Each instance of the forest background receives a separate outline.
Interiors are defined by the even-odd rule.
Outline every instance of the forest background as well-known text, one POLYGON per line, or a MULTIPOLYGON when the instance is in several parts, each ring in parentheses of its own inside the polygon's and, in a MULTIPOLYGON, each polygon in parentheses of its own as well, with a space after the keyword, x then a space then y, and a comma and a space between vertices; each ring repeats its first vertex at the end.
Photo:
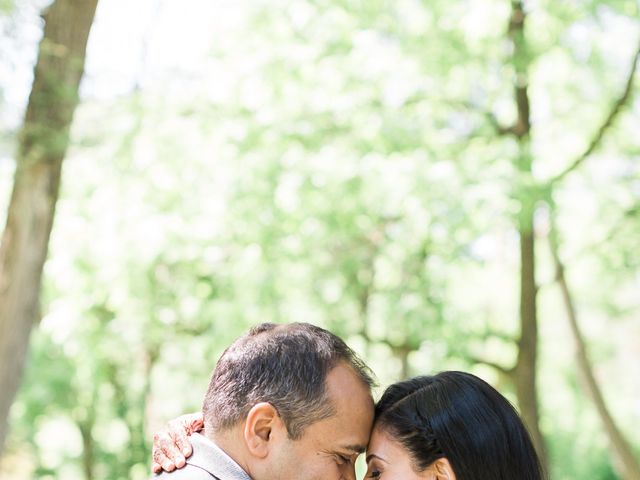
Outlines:
POLYGON ((469 370, 488 380, 519 407, 553 479, 640 479, 640 99, 636 72, 640 50, 640 3, 636 0, 135 0, 0 0, 0 211, 7 217, 0 254, 0 479, 147 479, 152 432, 173 416, 198 410, 211 371, 222 349, 249 326, 261 322, 307 321, 324 326, 343 336, 372 365, 382 386, 407 376, 449 369, 469 370))

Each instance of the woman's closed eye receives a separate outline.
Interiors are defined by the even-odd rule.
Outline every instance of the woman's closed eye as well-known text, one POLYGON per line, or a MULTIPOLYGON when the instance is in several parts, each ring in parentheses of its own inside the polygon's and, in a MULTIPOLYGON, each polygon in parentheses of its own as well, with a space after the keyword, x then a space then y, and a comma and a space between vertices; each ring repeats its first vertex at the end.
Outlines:
POLYGON ((367 471, 365 479, 380 479, 383 473, 384 468, 381 463, 377 458, 368 458, 367 471))

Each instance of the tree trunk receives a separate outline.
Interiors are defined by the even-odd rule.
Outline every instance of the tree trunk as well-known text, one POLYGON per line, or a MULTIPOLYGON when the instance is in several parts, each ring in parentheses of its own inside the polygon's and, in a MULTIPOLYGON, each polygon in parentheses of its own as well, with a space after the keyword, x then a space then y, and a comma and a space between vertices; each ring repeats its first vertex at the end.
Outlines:
POLYGON ((148 439, 152 436, 152 433, 147 431, 147 427, 148 413, 147 409, 151 402, 151 384, 152 372, 160 353, 161 346, 153 344, 146 347, 143 355, 143 374, 144 382, 143 387, 136 402, 136 408, 134 412, 129 412, 127 423, 131 433, 130 464, 146 463, 151 455, 148 439))
POLYGON ((575 342, 577 366, 584 380, 585 387, 595 406, 604 427, 612 449, 614 457, 617 462, 615 466, 622 478, 626 480, 640 480, 640 464, 627 440, 616 424, 607 407, 605 400, 595 377, 584 339, 578 323, 576 311, 566 278, 564 266, 560 259, 556 240, 554 237, 555 233, 552 229, 549 237, 551 251, 556 270, 556 279, 560 288, 563 302, 565 306, 570 327, 575 342))
POLYGON ((401 367, 400 372, 400 376, 399 380, 405 380, 410 378, 410 370, 409 355, 416 350, 412 348, 407 344, 404 345, 393 348, 392 349, 394 356, 399 359, 401 367))
POLYGON ((62 162, 69 143, 69 130, 78 100, 79 83, 83 73, 86 45, 98 0, 56 0, 47 10, 44 16, 45 24, 43 38, 40 42, 32 89, 19 141, 13 189, 8 209, 7 220, 0 247, 0 453, 7 433, 9 411, 20 384, 31 330, 38 316, 41 279, 59 190, 62 162))
POLYGON ((522 417, 530 433, 535 447, 546 469, 546 450, 543 436, 539 427, 539 407, 537 397, 537 377, 536 373, 538 352, 538 329, 536 300, 537 294, 537 289, 535 273, 535 238, 533 230, 533 213, 529 211, 525 220, 529 222, 528 226, 521 223, 519 234, 520 238, 521 262, 520 307, 520 324, 521 330, 518 345, 518 355, 513 377, 516 389, 516 394, 522 417))
POLYGON ((537 289, 535 270, 536 264, 535 247, 534 217, 538 194, 535 187, 532 172, 532 160, 530 144, 531 125, 530 118, 530 102, 528 92, 528 69, 530 61, 524 32, 526 14, 521 0, 513 0, 508 34, 513 46, 512 62, 515 72, 514 98, 517 111, 517 119, 510 131, 517 139, 519 146, 519 155, 515 162, 519 177, 516 183, 516 195, 520 204, 518 227, 520 242, 520 337, 518 341, 518 351, 517 362, 514 369, 514 380, 518 402, 523 419, 527 426, 544 468, 548 468, 544 439, 539 426, 539 406, 537 394, 538 324, 536 301, 537 289))
POLYGON ((82 467, 85 480, 93 480, 94 476, 95 450, 95 444, 93 438, 93 429, 95 422, 95 410, 94 405, 90 405, 87 409, 86 418, 77 423, 81 433, 83 446, 82 455, 82 467))

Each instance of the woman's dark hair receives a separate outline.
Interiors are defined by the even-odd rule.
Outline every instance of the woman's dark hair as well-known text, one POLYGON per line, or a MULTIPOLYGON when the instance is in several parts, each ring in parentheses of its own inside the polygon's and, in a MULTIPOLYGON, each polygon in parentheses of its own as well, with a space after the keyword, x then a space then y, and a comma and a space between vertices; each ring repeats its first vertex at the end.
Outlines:
POLYGON ((394 384, 387 388, 376 407, 376 424, 404 446, 410 452, 416 471, 421 472, 438 459, 445 458, 449 461, 458 480, 540 480, 545 478, 541 465, 527 430, 513 406, 497 391, 486 382, 475 376, 464 372, 448 371, 432 376, 422 376, 394 384))

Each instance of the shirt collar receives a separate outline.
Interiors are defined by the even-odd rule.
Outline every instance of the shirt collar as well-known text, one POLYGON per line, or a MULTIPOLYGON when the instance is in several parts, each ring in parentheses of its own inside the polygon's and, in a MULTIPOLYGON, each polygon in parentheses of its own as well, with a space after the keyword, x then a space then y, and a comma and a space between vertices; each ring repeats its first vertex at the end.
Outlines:
POLYGON ((193 449, 193 454, 186 462, 203 469, 209 472, 221 480, 252 480, 249 476, 238 464, 213 442, 201 434, 195 433, 190 437, 193 449))

